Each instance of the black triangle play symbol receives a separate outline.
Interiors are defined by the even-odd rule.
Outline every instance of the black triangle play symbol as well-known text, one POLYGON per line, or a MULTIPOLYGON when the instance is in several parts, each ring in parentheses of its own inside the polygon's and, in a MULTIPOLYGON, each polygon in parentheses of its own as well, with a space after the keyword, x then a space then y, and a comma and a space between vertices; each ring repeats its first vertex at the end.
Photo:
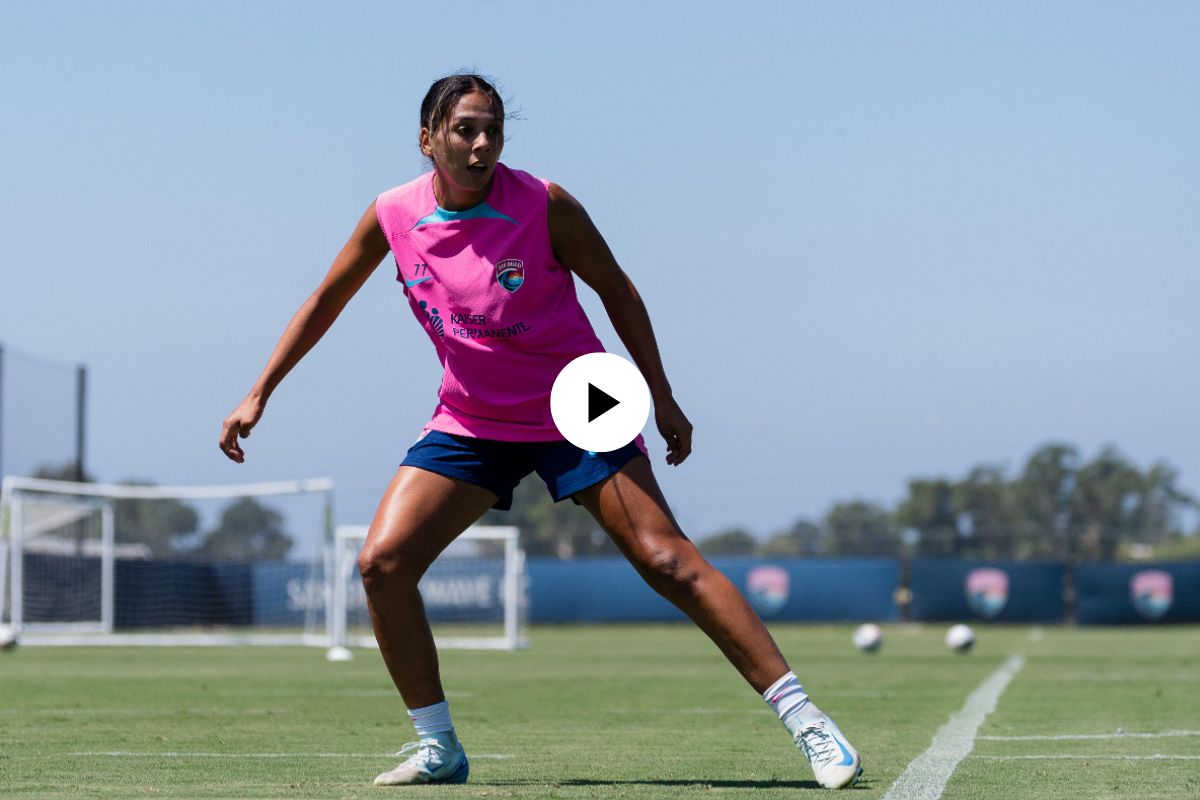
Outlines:
POLYGON ((616 406, 621 402, 599 389, 589 382, 588 385, 588 422, 591 422, 616 406))

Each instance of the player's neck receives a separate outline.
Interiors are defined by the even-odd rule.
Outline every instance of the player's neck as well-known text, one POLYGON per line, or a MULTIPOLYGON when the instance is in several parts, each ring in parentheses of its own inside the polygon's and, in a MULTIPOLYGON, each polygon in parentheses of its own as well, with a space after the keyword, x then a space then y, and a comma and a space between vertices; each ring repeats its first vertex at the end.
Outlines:
POLYGON ((433 180, 433 191, 439 207, 447 211, 460 211, 472 208, 486 201, 492 187, 494 176, 483 189, 475 190, 466 189, 455 185, 452 181, 444 181, 439 174, 435 172, 433 180))

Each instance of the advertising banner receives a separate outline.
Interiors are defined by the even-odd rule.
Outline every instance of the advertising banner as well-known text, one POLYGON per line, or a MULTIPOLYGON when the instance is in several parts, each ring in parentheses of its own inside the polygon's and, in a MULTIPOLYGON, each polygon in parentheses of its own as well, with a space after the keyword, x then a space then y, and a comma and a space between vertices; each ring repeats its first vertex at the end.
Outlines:
POLYGON ((1076 571, 1077 603, 1077 621, 1081 624, 1144 624, 1200 621, 1200 561, 1156 564, 1099 564, 1079 566, 1076 571))
MULTIPOLYGON (((764 620, 812 621, 895 620, 899 615, 892 599, 899 579, 898 563, 891 559, 767 559, 755 557, 714 557, 710 561, 739 588, 764 620)), ((617 557, 568 560, 533 558, 528 560, 532 622, 601 622, 673 621, 686 619, 681 612, 647 586, 627 560, 617 557)))
POLYGON ((1059 562, 982 561, 957 559, 913 558, 911 565, 911 619, 930 621, 983 620, 1005 622, 1061 622, 1065 612, 1062 592, 1065 565, 1059 562))

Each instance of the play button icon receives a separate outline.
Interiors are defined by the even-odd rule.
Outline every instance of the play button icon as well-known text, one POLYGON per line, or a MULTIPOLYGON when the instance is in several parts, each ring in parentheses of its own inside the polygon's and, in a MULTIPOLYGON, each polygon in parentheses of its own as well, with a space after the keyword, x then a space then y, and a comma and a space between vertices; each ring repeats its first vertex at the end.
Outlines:
POLYGON ((618 405, 620 401, 612 397, 589 382, 588 387, 588 422, 591 423, 597 418, 618 405))
POLYGON ((650 396, 648 388, 638 369, 626 359, 610 353, 592 353, 573 359, 559 374, 554 382, 550 397, 551 413, 556 426, 565 439, 584 450, 602 452, 616 450, 632 441, 644 427, 650 411, 650 396))

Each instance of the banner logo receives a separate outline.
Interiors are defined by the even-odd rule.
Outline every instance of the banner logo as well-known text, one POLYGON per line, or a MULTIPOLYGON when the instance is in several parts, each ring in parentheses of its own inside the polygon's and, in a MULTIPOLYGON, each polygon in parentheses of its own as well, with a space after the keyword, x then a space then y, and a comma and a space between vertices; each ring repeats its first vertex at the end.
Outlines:
POLYGON ((1150 620, 1157 620, 1164 616, 1173 603, 1173 579, 1169 573, 1159 570, 1145 570, 1134 574, 1130 583, 1130 594, 1134 607, 1143 618, 1150 620))
POLYGON ((967 601, 974 612, 986 619, 991 619, 998 615, 1006 605, 1009 595, 1009 577, 1003 570, 992 568, 977 568, 968 573, 965 584, 967 601))
POLYGON ((782 609, 787 602, 790 592, 790 577, 788 572, 781 567, 768 565, 752 568, 747 575, 748 597, 753 607, 761 614, 765 616, 773 615, 782 609))

